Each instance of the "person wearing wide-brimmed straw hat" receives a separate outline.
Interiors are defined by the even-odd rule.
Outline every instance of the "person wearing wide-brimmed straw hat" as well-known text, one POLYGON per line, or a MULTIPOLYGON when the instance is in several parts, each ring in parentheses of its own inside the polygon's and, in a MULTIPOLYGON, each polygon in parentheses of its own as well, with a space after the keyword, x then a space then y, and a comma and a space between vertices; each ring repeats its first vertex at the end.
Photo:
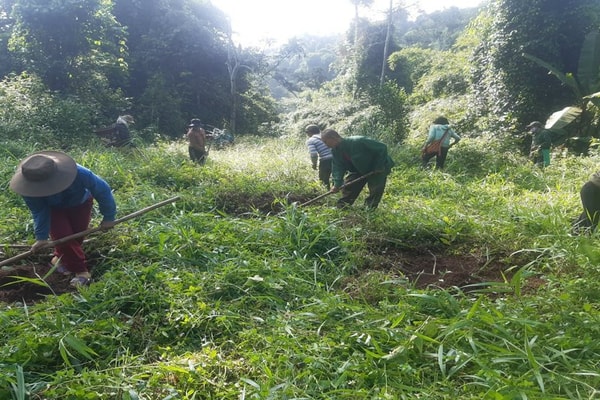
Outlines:
MULTIPOLYGON (((94 198, 98 202, 100 213, 104 216, 100 226, 106 229, 115 226, 116 204, 108 183, 83 166, 79 165, 66 153, 54 151, 42 151, 30 155, 20 162, 9 184, 11 189, 22 196, 32 214, 34 222, 34 232, 36 241, 30 249, 34 252, 47 245, 49 236, 53 241, 86 230, 90 224, 94 198)), ((90 283, 91 277, 84 252, 82 248, 83 238, 55 246, 52 263, 57 265, 57 270, 65 274, 76 274, 70 283, 75 286, 90 283)))

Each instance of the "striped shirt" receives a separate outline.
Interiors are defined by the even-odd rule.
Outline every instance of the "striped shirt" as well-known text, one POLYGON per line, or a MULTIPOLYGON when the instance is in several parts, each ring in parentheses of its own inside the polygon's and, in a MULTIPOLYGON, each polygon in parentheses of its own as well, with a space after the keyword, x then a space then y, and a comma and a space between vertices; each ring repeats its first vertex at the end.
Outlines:
POLYGON ((332 152, 330 148, 321 140, 321 134, 315 134, 306 140, 306 144, 311 155, 318 155, 320 160, 325 160, 332 159, 332 152))

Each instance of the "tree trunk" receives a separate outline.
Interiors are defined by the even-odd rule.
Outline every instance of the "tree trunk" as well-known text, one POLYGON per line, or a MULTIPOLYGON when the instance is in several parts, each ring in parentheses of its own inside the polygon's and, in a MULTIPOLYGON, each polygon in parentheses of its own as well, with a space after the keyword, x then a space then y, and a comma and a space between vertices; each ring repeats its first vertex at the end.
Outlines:
POLYGON ((236 123, 237 117, 238 99, 237 86, 236 79, 239 66, 237 59, 235 61, 235 65, 231 68, 230 73, 230 82, 231 98, 232 102, 230 118, 229 127, 232 133, 236 134, 236 123))
POLYGON ((392 22, 393 4, 393 0, 390 0, 389 5, 386 36, 384 47, 380 78, 380 87, 382 87, 384 83, 386 64, 387 66, 387 60, 392 31, 392 22))

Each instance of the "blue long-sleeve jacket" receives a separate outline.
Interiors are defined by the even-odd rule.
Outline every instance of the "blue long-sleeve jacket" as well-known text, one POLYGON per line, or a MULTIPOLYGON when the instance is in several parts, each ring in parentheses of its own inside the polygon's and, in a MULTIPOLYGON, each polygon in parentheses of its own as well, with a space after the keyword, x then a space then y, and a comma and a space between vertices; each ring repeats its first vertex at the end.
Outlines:
POLYGON ((54 208, 68 208, 77 206, 82 204, 92 196, 95 198, 98 203, 100 212, 103 216, 103 221, 114 221, 116 216, 116 204, 108 183, 83 166, 77 164, 77 174, 74 181, 68 188, 61 192, 50 196, 40 197, 33 197, 23 196, 24 201, 32 213, 34 224, 34 231, 36 240, 47 240, 49 236, 50 226, 50 211, 54 208))

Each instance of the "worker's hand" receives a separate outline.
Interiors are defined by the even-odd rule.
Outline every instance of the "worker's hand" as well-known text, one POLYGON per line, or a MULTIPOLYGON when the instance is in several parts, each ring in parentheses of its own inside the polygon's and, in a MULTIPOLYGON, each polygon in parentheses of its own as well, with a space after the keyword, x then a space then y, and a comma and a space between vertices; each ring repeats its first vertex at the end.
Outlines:
POLYGON ((36 252, 43 248, 47 247, 48 241, 49 240, 38 240, 32 245, 31 250, 32 252, 36 252))
POLYGON ((335 186, 333 186, 330 191, 332 193, 337 193, 340 189, 339 187, 335 186))
POLYGON ((110 229, 116 225, 115 221, 102 221, 100 225, 100 228, 104 230, 106 230, 110 229))

